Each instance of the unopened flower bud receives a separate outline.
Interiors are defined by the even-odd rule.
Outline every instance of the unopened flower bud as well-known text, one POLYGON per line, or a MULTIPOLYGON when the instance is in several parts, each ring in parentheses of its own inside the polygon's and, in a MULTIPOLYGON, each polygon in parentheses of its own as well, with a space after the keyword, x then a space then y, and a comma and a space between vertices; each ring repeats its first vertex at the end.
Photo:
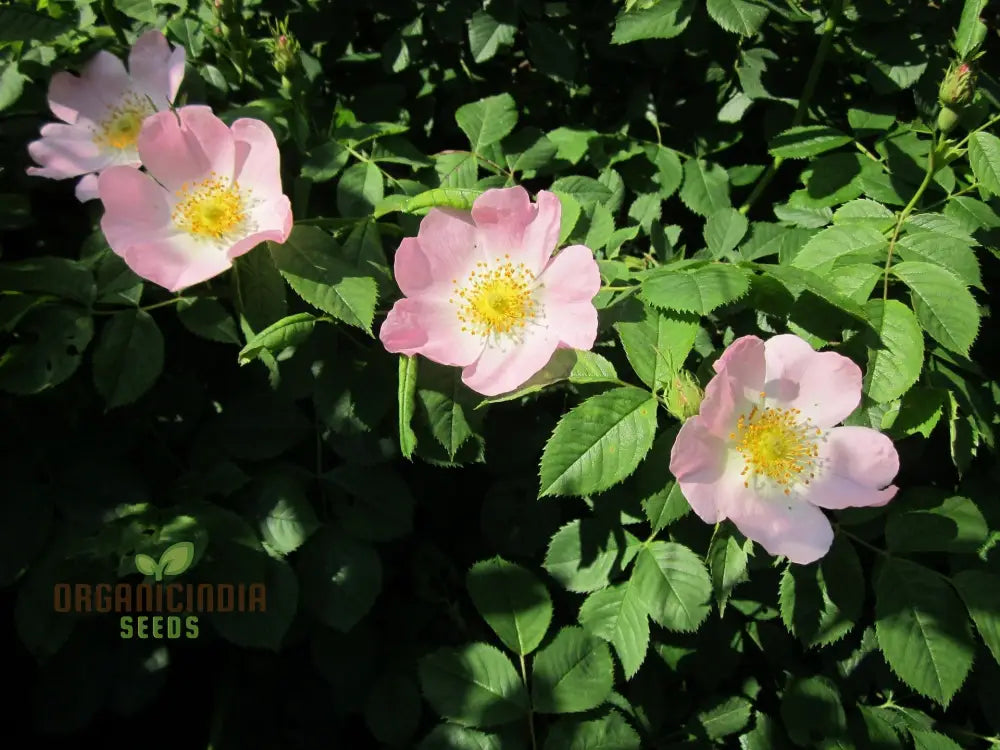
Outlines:
POLYGON ((272 26, 272 38, 264 42, 272 55, 272 63, 276 71, 282 75, 297 65, 299 61, 298 55, 301 49, 301 45, 288 28, 288 18, 272 26))
POLYGON ((668 411, 682 422, 699 413, 701 403, 705 394, 690 373, 685 370, 682 370, 671 379, 665 394, 668 411))
POLYGON ((949 107, 943 105, 938 113, 937 122, 937 127, 940 132, 944 134, 948 134, 958 125, 960 118, 959 114, 949 107))
POLYGON ((944 107, 961 108, 970 104, 974 98, 976 86, 976 74, 969 64, 964 62, 958 64, 954 63, 950 65, 940 86, 938 97, 940 102, 944 107))

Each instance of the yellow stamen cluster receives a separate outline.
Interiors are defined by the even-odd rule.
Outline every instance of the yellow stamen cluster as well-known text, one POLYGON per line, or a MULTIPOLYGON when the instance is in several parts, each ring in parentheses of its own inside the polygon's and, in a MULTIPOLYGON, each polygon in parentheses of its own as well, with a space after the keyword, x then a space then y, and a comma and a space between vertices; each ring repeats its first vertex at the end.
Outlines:
POLYGON ((482 337, 520 333, 538 314, 533 294, 534 276, 523 263, 514 264, 506 254, 503 259, 497 259, 492 263, 478 262, 475 268, 465 280, 453 279, 454 292, 449 302, 458 307, 458 317, 462 325, 461 330, 482 337))
POLYGON ((754 406, 749 413, 739 417, 735 431, 729 434, 731 440, 737 441, 736 450, 743 456, 745 464, 741 473, 744 477, 744 486, 748 488, 751 474, 766 477, 782 487, 785 495, 791 494, 791 486, 798 482, 808 483, 815 478, 814 470, 818 459, 817 442, 823 431, 813 426, 808 418, 803 418, 799 409, 790 409, 754 406))
POLYGON ((131 93, 124 97, 114 108, 110 109, 105 118, 100 124, 94 140, 98 146, 120 150, 129 149, 135 146, 143 121, 156 111, 147 98, 131 93))
POLYGON ((200 237, 220 240, 246 223, 247 215, 244 194, 232 180, 220 177, 213 171, 208 178, 198 183, 184 184, 175 194, 178 199, 172 213, 172 219, 176 226, 189 233, 200 237))

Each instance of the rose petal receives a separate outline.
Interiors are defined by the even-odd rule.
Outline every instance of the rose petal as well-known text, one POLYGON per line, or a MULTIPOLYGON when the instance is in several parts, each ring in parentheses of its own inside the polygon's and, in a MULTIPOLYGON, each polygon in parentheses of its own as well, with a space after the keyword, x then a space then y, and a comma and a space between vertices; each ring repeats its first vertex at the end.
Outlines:
POLYGON ((193 105, 173 111, 160 112, 146 118, 138 139, 138 149, 142 162, 149 172, 171 192, 178 190, 186 183, 203 181, 212 171, 225 178, 233 174, 235 162, 235 142, 232 132, 207 106, 193 105))
POLYGON ((485 256, 477 249, 477 232, 468 213, 434 208, 422 219, 415 243, 404 240, 394 259, 394 273, 401 287, 408 296, 430 296, 445 302, 455 288, 453 280, 461 284, 467 279, 476 262, 485 260, 485 256))
POLYGON ((767 368, 765 389, 770 399, 787 408, 796 408, 821 428, 831 427, 843 421, 860 404, 862 377, 861 369, 851 360, 835 352, 817 352, 799 336, 784 334, 769 338, 765 345, 767 368))
POLYGON ((484 254, 488 259, 493 260, 509 256, 514 263, 524 262, 534 276, 540 270, 541 264, 536 265, 537 259, 524 254, 522 242, 526 227, 535 219, 536 211, 526 190, 521 186, 507 188, 496 188, 487 190, 475 200, 471 213, 473 221, 478 229, 478 237, 482 244, 484 254))
POLYGON ((544 288, 544 298, 547 303, 551 301, 576 302, 590 302, 600 290, 601 280, 599 268, 591 250, 583 245, 573 245, 562 250, 552 258, 538 278, 538 284, 544 288))
POLYGON ((722 441, 711 433, 698 415, 684 422, 672 446, 669 468, 680 486, 684 496, 696 514, 706 523, 717 523, 724 519, 724 514, 717 501, 719 485, 726 467, 726 451, 722 441))
POLYGON ((446 365, 465 366, 476 360, 483 351, 484 343, 482 339, 462 331, 453 305, 426 300, 407 298, 396 302, 380 329, 380 340, 389 352, 411 355, 419 353, 431 360, 446 365))
POLYGON ((268 200, 282 195, 279 148, 274 135, 270 128, 262 121, 249 118, 241 118, 232 123, 231 130, 235 140, 236 154, 234 177, 242 189, 252 189, 256 197, 262 200, 268 200))
POLYGON ((290 234, 293 224, 293 220, 290 202, 287 196, 281 195, 276 199, 256 206, 252 209, 250 216, 250 223, 256 229, 246 237, 236 242, 228 251, 228 257, 232 259, 248 252, 262 242, 269 241, 281 244, 285 242, 290 234))
POLYGON ((822 511, 795 495, 785 495, 777 490, 764 496, 744 487, 741 483, 731 482, 727 486, 728 492, 723 504, 726 514, 746 537, 762 545, 769 554, 786 556, 793 563, 808 564, 822 557, 828 552, 833 540, 833 529, 822 511))
POLYGON ((171 48, 167 40, 160 31, 152 29, 138 38, 129 53, 129 74, 139 88, 153 99, 157 109, 165 109, 173 100, 184 76, 185 52, 183 47, 171 48))
POLYGON ((545 323, 558 338, 560 343, 567 348, 586 350, 592 349, 596 339, 598 327, 598 313, 592 302, 587 302, 563 302, 546 305, 544 315, 545 323))
POLYGON ((543 326, 529 326, 521 338, 516 341, 504 341, 491 343, 477 360, 463 370, 462 379, 465 384, 476 392, 488 396, 493 396, 512 391, 529 379, 546 365, 557 347, 558 339, 553 333, 543 326))
MULTIPOLYGON (((536 212, 534 218, 525 229, 522 239, 522 255, 527 266, 534 271, 544 268, 558 245, 560 235, 562 206, 556 194, 546 191, 540 191, 536 197, 536 212)), ((600 278, 598 273, 598 289, 600 284, 600 278)), ((592 259, 594 254, 588 250, 592 259)), ((567 248, 561 252, 566 252, 567 248)))
POLYGON ((166 192, 147 174, 133 167, 115 166, 105 170, 98 176, 98 189, 105 211, 101 221, 101 228, 112 250, 123 257, 128 247, 151 236, 162 237, 172 232, 171 219, 171 210, 166 192))
POLYGON ((893 443, 887 436, 872 429, 858 426, 836 427, 827 433, 820 445, 818 461, 819 471, 804 491, 809 502, 824 508, 839 509, 850 507, 883 506, 895 496, 898 488, 890 485, 899 470, 899 458, 893 443))
POLYGON ((75 196, 81 202, 87 202, 99 198, 98 177, 97 173, 90 173, 83 176, 78 182, 75 189, 75 196))
POLYGON ((28 144, 29 156, 42 167, 29 167, 26 171, 30 175, 55 179, 63 179, 101 170, 111 164, 111 160, 94 142, 90 131, 83 127, 50 122, 41 129, 42 138, 28 144))

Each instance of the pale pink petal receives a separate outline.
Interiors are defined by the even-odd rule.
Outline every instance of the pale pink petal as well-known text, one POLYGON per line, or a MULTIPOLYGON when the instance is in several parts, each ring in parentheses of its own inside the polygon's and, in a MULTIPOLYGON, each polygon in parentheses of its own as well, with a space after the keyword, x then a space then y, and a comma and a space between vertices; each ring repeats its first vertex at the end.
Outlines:
POLYGON ((461 284, 467 278, 477 262, 484 261, 485 257, 477 247, 476 229, 468 213, 433 207, 421 221, 417 238, 420 253, 414 252, 412 243, 401 258, 397 253, 394 263, 394 275, 408 278, 420 287, 418 294, 432 293, 441 296, 449 294, 454 287, 453 280, 461 284))
POLYGON ((233 173, 235 161, 235 143, 232 132, 207 106, 193 105, 174 110, 156 113, 145 120, 138 139, 138 149, 142 162, 149 172, 170 191, 176 191, 185 183, 196 182, 208 178, 210 171, 227 177, 233 173))
POLYGON ((696 514, 707 523, 717 523, 724 519, 724 514, 718 503, 721 481, 725 472, 727 453, 724 443, 707 429, 701 417, 695 415, 684 422, 672 446, 669 468, 680 486, 684 496, 696 514))
POLYGON ((493 396, 512 391, 529 379, 546 365, 557 347, 559 339, 544 326, 529 326, 521 338, 515 341, 507 340, 491 343, 477 360, 463 370, 462 380, 471 389, 485 396, 493 396))
POLYGON ((716 373, 724 374, 733 379, 738 386, 743 388, 752 400, 757 400, 760 392, 764 389, 765 377, 766 347, 764 342, 756 336, 747 335, 733 341, 713 364, 716 373))
POLYGON ((40 130, 42 138, 28 144, 29 156, 42 167, 28 167, 27 174, 55 179, 64 179, 99 170, 109 165, 112 160, 94 143, 91 132, 86 128, 58 123, 48 123, 40 130))
POLYGON ((793 494, 788 496, 776 489, 765 495, 758 494, 737 484, 730 483, 731 493, 723 503, 727 515, 745 536, 760 544, 769 554, 786 556, 793 563, 808 564, 822 557, 828 552, 833 540, 833 529, 821 510, 793 494))
POLYGON ((138 275, 172 291, 177 291, 209 279, 225 271, 232 265, 224 249, 210 243, 203 242, 185 233, 176 233, 163 237, 151 237, 128 245, 121 254, 127 265, 138 275))
POLYGON ((475 200, 472 210, 472 218, 478 230, 478 237, 487 258, 493 260, 509 256, 514 263, 524 263, 534 276, 539 272, 545 260, 525 251, 523 240, 526 228, 535 219, 536 211, 526 190, 521 186, 507 188, 495 188, 486 191, 475 200))
POLYGON ((600 289, 601 283, 600 271, 592 251, 586 247, 579 244, 562 249, 548 264, 538 278, 538 283, 544 290, 543 294, 545 302, 590 302, 600 289))
POLYGON ((172 232, 171 211, 167 193, 147 174, 133 167, 113 166, 103 171, 98 178, 98 189, 105 211, 101 221, 101 228, 110 246, 115 253, 123 257, 130 246, 151 236, 162 237, 172 232))
POLYGON ((706 429, 718 438, 725 439, 732 433, 741 414, 745 414, 751 409, 751 401, 746 398, 745 389, 737 385, 736 381, 723 372, 714 376, 706 386, 703 400, 700 406, 699 413, 706 429))
POLYGON ((82 77, 90 87, 90 91, 106 105, 111 107, 116 106, 121 97, 130 88, 130 80, 123 63, 119 58, 106 51, 102 50, 97 53, 85 66, 82 71, 82 77))
POLYGON ((872 429, 858 426, 835 427, 825 434, 819 445, 818 469, 816 476, 803 491, 809 502, 821 507, 833 509, 886 505, 895 495, 898 488, 890 485, 899 470, 899 458, 893 443, 887 436, 872 429))
POLYGON ((108 104, 93 91, 90 81, 81 78, 68 72, 56 72, 51 78, 48 94, 49 107, 55 116, 67 123, 72 124, 82 120, 94 123, 102 120, 108 108, 108 104))
POLYGON ((185 52, 183 47, 171 48, 164 35, 157 30, 151 29, 138 38, 129 52, 129 74, 140 89, 151 97, 158 109, 164 109, 174 98, 184 75, 185 52))
POLYGON ((769 338, 765 346, 767 369, 765 389, 769 399, 787 408, 797 408, 818 427, 829 428, 841 422, 860 404, 862 376, 860 368, 850 359, 834 352, 817 352, 800 337, 788 333, 769 338))
POLYGON ((593 346, 596 339, 598 327, 598 314, 596 309, 590 301, 584 302, 566 302, 546 303, 544 316, 546 325, 558 338, 560 343, 568 348, 584 350, 590 350, 593 346))
POLYGON ((233 176, 242 189, 251 189, 258 198, 265 200, 282 194, 280 167, 280 154, 274 134, 268 126, 260 120, 248 118, 240 118, 232 124, 231 129, 235 142, 235 170, 233 176))
POLYGON ((228 257, 233 258, 245 254, 264 241, 269 241, 281 244, 287 240, 292 228, 293 220, 290 202, 287 196, 281 195, 276 199, 255 207, 252 211, 250 217, 250 223, 255 228, 254 232, 236 243, 228 250, 228 257))
POLYGON ((430 261, 420 246, 419 240, 414 237, 407 237, 402 240, 396 251, 394 261, 394 274, 396 282, 402 292, 409 297, 416 297, 423 294, 437 292, 436 296, 442 296, 450 291, 452 287, 451 279, 440 275, 436 277, 432 274, 430 261))
MULTIPOLYGON (((536 213, 534 218, 525 229, 522 241, 522 257, 527 266, 534 271, 544 268, 557 246, 560 237, 562 204, 555 194, 547 191, 540 191, 536 197, 536 213)), ((561 252, 566 252, 567 248, 561 252)))
POLYGON ((99 198, 98 177, 97 173, 90 173, 83 176, 78 182, 75 188, 75 196, 81 202, 85 202, 99 198))
POLYGON ((401 299, 394 304, 380 330, 380 340, 389 352, 411 355, 419 353, 431 360, 445 365, 464 366, 476 360, 483 351, 484 345, 483 339, 462 331, 454 307, 446 303, 414 299, 401 299))

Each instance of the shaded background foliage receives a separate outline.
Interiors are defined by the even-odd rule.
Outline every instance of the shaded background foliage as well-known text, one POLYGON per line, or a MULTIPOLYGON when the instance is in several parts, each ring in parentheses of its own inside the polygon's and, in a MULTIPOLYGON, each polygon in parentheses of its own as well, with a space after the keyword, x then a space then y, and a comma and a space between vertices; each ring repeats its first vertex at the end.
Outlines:
POLYGON ((995 744, 999 643, 996 556, 996 332, 989 323, 996 275, 1000 142, 985 133, 923 185, 938 95, 963 13, 986 23, 978 96, 951 137, 957 142, 996 112, 997 8, 974 2, 689 2, 245 2, 53 0, 0 6, 0 214, 2 506, 0 581, 14 722, 56 748, 98 737, 106 746, 317 747, 529 748, 528 705, 537 747, 804 747, 943 748, 995 744), (210 104, 222 118, 261 117, 276 131, 298 226, 285 247, 258 247, 226 274, 175 296, 137 278, 108 249, 98 228, 100 203, 77 204, 69 184, 27 178, 27 143, 49 117, 44 94, 51 71, 79 66, 101 47, 118 53, 151 25, 189 53, 181 101, 210 104), (836 545, 820 564, 786 567, 724 525, 714 530, 694 517, 667 472, 681 365, 704 384, 719 351, 738 335, 789 331, 851 356, 868 371, 864 401, 850 421, 887 430, 901 453, 900 496, 884 509, 838 512, 836 545), (599 345, 560 384, 484 408, 449 368, 396 360, 371 337, 397 293, 390 274, 392 251, 432 202, 466 204, 476 190, 513 183, 557 191, 565 206, 564 239, 593 247, 604 274, 599 345), (53 581, 141 581, 132 559, 183 539, 197 545, 193 580, 268 582, 268 615, 202 616, 198 640, 121 640, 117 615, 69 616, 51 611, 53 581), (561 418, 590 424, 592 396, 652 406, 614 438, 638 450, 634 462, 560 471, 581 449, 552 434, 561 418), (470 675, 500 694, 479 696, 470 675), (885 263, 891 239, 902 270, 885 263))

